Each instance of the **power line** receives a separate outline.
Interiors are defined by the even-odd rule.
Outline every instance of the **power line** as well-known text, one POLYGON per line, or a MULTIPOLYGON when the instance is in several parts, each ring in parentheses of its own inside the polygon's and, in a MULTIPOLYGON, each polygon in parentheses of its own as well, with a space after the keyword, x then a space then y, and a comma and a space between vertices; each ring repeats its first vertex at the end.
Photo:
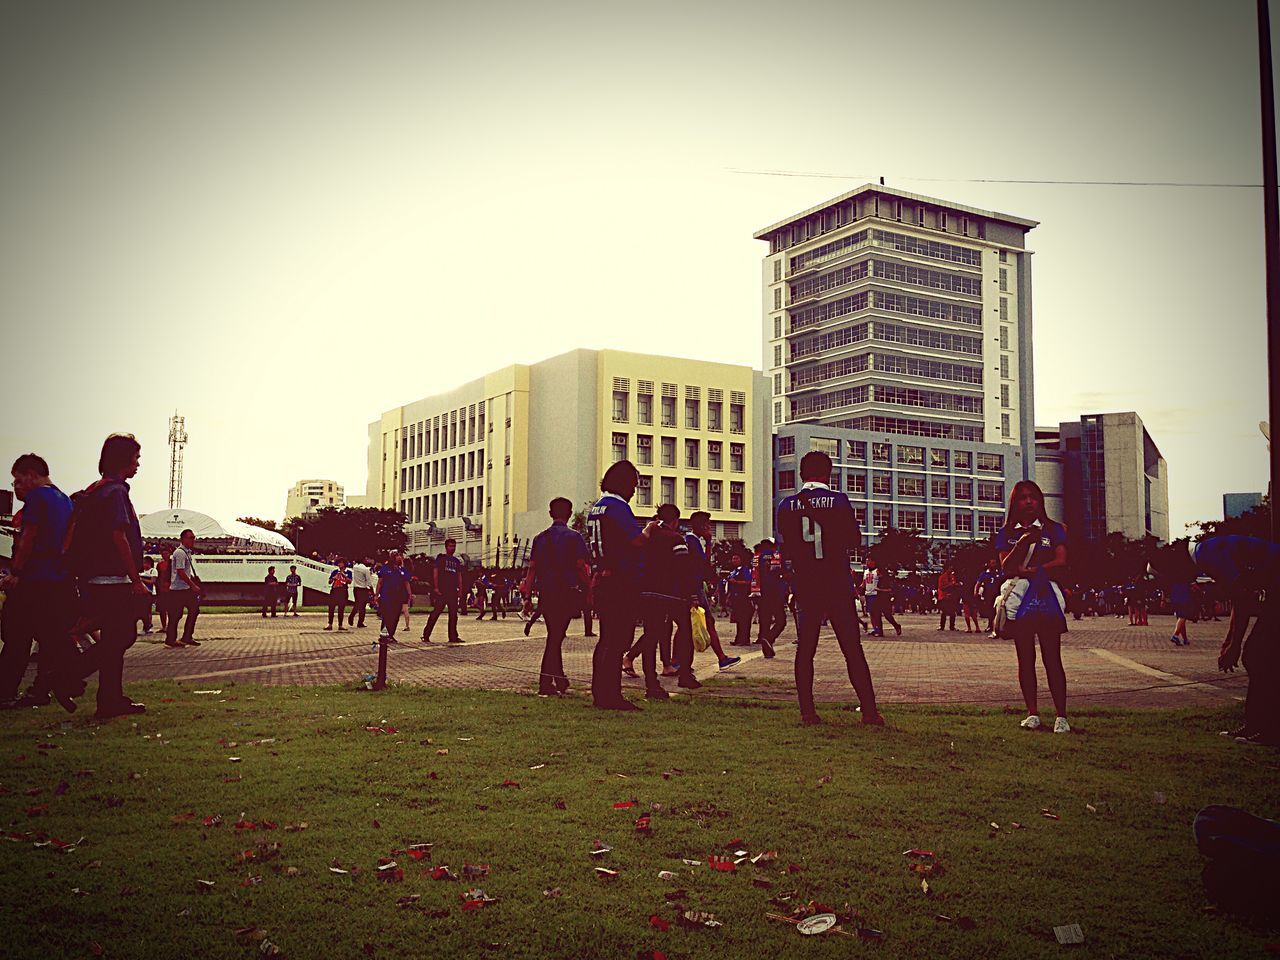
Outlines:
MULTIPOLYGON (((903 176, 895 179, 913 182, 975 183, 1027 185, 1102 186, 1198 188, 1259 189, 1264 185, 1258 183, 1178 181, 1071 180, 1055 179, 1018 179, 939 177, 911 177, 903 176)), ((878 177, 818 172, 775 170, 758 170, 729 168, 729 172, 744 175, 853 180, 874 182, 878 177)))

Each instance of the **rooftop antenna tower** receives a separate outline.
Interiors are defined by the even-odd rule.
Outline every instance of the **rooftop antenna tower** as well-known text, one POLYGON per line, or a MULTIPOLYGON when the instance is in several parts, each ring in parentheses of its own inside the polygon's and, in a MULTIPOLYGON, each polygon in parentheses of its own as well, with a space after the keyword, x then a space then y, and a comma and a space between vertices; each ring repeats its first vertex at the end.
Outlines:
POLYGON ((176 410, 169 422, 169 442, 171 449, 169 492, 169 509, 176 509, 181 508, 183 469, 183 452, 188 439, 185 429, 185 418, 178 415, 176 410))

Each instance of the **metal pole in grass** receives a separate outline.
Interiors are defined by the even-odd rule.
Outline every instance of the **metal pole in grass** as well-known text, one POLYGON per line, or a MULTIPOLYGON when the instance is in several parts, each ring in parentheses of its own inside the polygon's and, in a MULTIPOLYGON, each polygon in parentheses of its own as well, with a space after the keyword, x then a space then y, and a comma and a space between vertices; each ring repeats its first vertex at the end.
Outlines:
MULTIPOLYGON (((1280 191, 1277 184, 1277 154, 1274 92, 1269 9, 1268 0, 1257 0, 1263 161, 1265 267, 1267 302, 1268 397, 1269 423, 1273 426, 1280 422, 1280 263, 1280 191)), ((1269 449, 1272 539, 1280 542, 1280 513, 1274 501, 1278 486, 1276 481, 1280 471, 1280 445, 1272 443, 1269 449)))

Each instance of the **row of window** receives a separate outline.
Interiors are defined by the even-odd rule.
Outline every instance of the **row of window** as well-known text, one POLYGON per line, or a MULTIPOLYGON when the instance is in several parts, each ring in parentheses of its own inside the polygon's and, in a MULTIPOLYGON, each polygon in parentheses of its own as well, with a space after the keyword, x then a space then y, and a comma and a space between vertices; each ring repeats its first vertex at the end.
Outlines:
MULTIPOLYGON (((863 261, 814 277, 790 283, 790 302, 794 303, 829 290, 854 282, 867 276, 869 271, 867 262, 863 261)), ((782 288, 777 288, 776 293, 782 288)))
MULTIPOLYGON (((971 451, 961 450, 953 451, 943 448, 929 448, 927 452, 930 468, 947 469, 953 467, 958 472, 976 471, 1004 475, 1004 454, 980 452, 975 457, 971 451)), ((868 445, 865 441, 851 440, 842 441, 835 438, 813 437, 809 440, 810 449, 827 454, 835 462, 867 462, 868 445)), ((927 449, 923 446, 874 442, 870 444, 871 462, 877 464, 888 464, 892 462, 896 445, 896 462, 903 466, 924 466, 927 449)), ((776 437, 776 450, 779 457, 794 456, 796 447, 794 435, 776 437)))
MULTIPOLYGON (((956 502, 973 502, 974 481, 966 479, 934 478, 929 481, 930 500, 950 501, 953 487, 956 502)), ((925 477, 900 474, 897 479, 897 496, 923 499, 925 495, 925 477)), ((1003 504, 1005 495, 1002 481, 980 481, 976 483, 978 504, 1003 504)), ((893 496, 893 478, 889 473, 872 472, 870 488, 873 496, 893 496)), ((868 487, 866 472, 844 471, 844 488, 846 492, 866 495, 868 487)), ((777 483, 779 493, 796 489, 797 472, 793 469, 778 470, 777 483)), ((834 471, 832 477, 833 488, 840 488, 840 471, 834 471)))
POLYGON ((956 394, 902 387, 877 384, 873 387, 873 398, 875 402, 894 405, 907 406, 974 414, 979 414, 983 412, 984 399, 980 396, 956 394))
POLYGON ((895 418, 876 415, 856 417, 832 422, 830 426, 844 429, 861 430, 869 432, 893 434, 977 442, 984 442, 984 431, 981 426, 959 423, 948 423, 906 418, 895 418))
MULTIPOLYGON (((877 353, 864 353, 791 371, 791 389, 796 390, 809 385, 868 371, 876 371, 933 380, 979 385, 983 383, 982 367, 950 363, 923 358, 877 353)), ((1003 406, 1008 406, 1009 384, 1002 384, 1003 406)))
POLYGON ((867 308, 870 304, 870 298, 868 292, 862 292, 811 307, 792 312, 790 328, 793 332, 797 330, 851 314, 867 308))
POLYGON ((861 323, 794 341, 790 345, 790 358, 792 362, 804 357, 825 352, 867 339, 869 335, 869 324, 861 323))
MULTIPOLYGON (((640 474, 635 499, 638 507, 651 507, 667 503, 676 504, 677 478, 663 475, 659 479, 659 498, 655 504, 652 475, 640 474)), ((702 509, 701 497, 702 481, 696 478, 686 478, 683 482, 683 507, 689 509, 702 509)), ((713 511, 724 511, 724 482, 719 480, 706 480, 706 510, 713 511)), ((745 512, 745 482, 730 480, 728 510, 732 512, 745 512)))
POLYGON ((400 511, 405 514, 407 522, 413 524, 474 515, 482 512, 486 503, 483 486, 473 486, 466 489, 400 499, 400 511))
POLYGON ((878 321, 874 326, 873 338, 877 340, 901 343, 957 353, 982 357, 982 342, 980 338, 917 327, 910 327, 878 321))
POLYGON ((981 277, 935 270, 891 261, 871 260, 872 275, 876 277, 916 286, 927 287, 977 297, 982 297, 981 277))
MULTIPOLYGON (((641 466, 654 464, 653 435, 636 435, 634 463, 641 466)), ((677 437, 660 437, 660 466, 673 467, 677 466, 677 437)), ((613 432, 611 446, 613 463, 630 458, 630 437, 627 433, 613 432)), ((702 441, 695 439, 684 439, 684 466, 688 469, 700 469, 702 441)), ((723 471, 723 443, 719 441, 707 441, 707 470, 723 471)), ((731 472, 745 472, 745 443, 729 443, 729 468, 731 472)))
POLYGON ((793 420, 841 407, 868 402, 871 394, 869 386, 859 386, 834 391, 800 399, 793 400, 791 404, 791 414, 793 420))
MULTIPOLYGON (((837 257, 870 241, 914 256, 979 267, 982 254, 981 250, 879 229, 858 231, 790 258, 790 272, 797 272, 812 264, 837 257)), ((778 233, 772 238, 771 249, 774 253, 815 236, 813 220, 809 220, 778 233)), ((855 218, 852 212, 847 219, 841 218, 838 207, 837 212, 824 217, 820 224, 823 231, 841 226, 855 218)), ((902 221, 903 206, 901 201, 894 201, 893 216, 902 221)), ((947 230, 947 211, 939 211, 938 229, 947 230)), ((916 225, 924 226, 924 207, 917 207, 915 213, 916 225)), ((961 217, 961 232, 966 236, 970 234, 968 218, 961 217)), ((880 198, 875 197, 872 214, 880 216, 880 198)), ((775 281, 781 279, 777 261, 775 265, 775 281)), ((1006 262, 1006 252, 1001 250, 1001 261, 1006 262)))
POLYGON ((851 357, 847 357, 792 371, 791 376, 792 389, 797 389, 812 383, 831 380, 867 370, 871 367, 871 354, 864 353, 851 357))
POLYGON ((951 303, 920 297, 875 291, 875 306, 882 310, 938 320, 947 320, 975 326, 982 326, 982 312, 980 307, 962 303, 951 303))
POLYGON ((401 461, 418 458, 469 443, 484 442, 485 424, 485 401, 480 402, 402 427, 400 441, 401 461))
POLYGON ((484 448, 464 454, 458 454, 425 463, 402 467, 400 475, 400 490, 406 492, 433 487, 472 479, 483 474, 485 470, 484 448))
MULTIPOLYGON (((684 428, 696 430, 701 429, 703 400, 686 395, 683 410, 684 428)), ((612 420, 617 423, 630 423, 630 392, 614 389, 612 399, 612 420)), ((705 401, 707 431, 723 432, 723 401, 718 399, 705 401)), ((729 404, 729 432, 736 434, 745 433, 745 397, 741 400, 732 400, 729 404)), ((677 396, 660 396, 660 425, 666 427, 678 427, 677 411, 677 396)), ((636 394, 636 423, 653 425, 654 421, 653 394, 636 394)), ((735 396, 744 396, 735 391, 735 396)))

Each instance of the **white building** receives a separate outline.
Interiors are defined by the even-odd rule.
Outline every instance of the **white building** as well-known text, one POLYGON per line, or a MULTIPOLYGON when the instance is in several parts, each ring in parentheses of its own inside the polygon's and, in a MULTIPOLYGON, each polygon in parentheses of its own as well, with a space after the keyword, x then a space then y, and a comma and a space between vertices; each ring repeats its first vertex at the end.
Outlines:
POLYGON ((505 367, 453 390, 389 410, 369 426, 367 506, 399 508, 406 516, 410 553, 437 553, 450 536, 470 561, 490 565, 520 564, 532 538, 549 524, 548 503, 557 496, 568 497, 578 510, 598 497, 600 479, 610 463, 626 458, 636 464, 642 479, 632 504, 638 515, 650 514, 663 501, 677 504, 685 517, 698 508, 711 512, 716 537, 756 540, 767 532, 770 500, 767 401, 762 374, 744 366, 615 351, 576 350, 538 363, 505 367))
POLYGON ((284 519, 288 519, 301 517, 325 507, 341 508, 346 505, 343 485, 331 480, 299 480, 288 492, 284 519))

